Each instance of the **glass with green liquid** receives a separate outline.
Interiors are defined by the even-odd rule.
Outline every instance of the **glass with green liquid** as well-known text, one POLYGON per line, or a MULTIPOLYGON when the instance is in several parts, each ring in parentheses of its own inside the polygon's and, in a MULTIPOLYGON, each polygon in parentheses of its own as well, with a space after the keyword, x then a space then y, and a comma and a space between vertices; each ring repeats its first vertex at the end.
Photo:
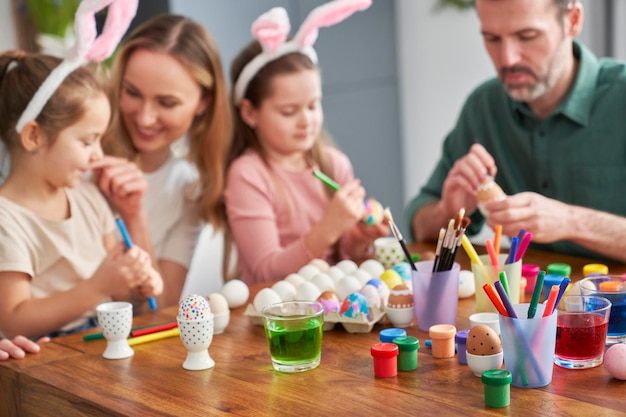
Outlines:
POLYGON ((262 311, 264 325, 273 366, 275 370, 289 373, 306 371, 316 367, 320 364, 323 329, 324 313, 323 307, 319 302, 301 301, 291 301, 273 304, 265 307, 262 311))

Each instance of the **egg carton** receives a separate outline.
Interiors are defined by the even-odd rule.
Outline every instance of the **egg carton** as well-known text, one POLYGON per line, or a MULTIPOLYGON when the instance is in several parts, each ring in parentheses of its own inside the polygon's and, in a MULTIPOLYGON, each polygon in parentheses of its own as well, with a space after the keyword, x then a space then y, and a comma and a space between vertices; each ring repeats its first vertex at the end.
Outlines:
MULTIPOLYGON (((371 320, 362 314, 355 318, 346 317, 335 311, 331 311, 324 315, 324 321, 323 330, 328 331, 333 329, 339 322, 348 333, 368 333, 373 329, 374 325, 383 319, 385 315, 384 310, 375 308, 370 310, 370 314, 371 320)), ((244 313, 244 315, 248 316, 254 325, 263 325, 262 315, 254 308, 253 304, 248 304, 244 313)))

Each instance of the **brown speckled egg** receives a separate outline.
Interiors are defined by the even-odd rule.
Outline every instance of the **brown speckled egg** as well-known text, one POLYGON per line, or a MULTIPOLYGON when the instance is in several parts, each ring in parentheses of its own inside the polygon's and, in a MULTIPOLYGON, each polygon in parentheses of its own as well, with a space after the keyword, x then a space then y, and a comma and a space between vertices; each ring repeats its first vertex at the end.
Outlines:
POLYGON ((399 284, 394 287, 390 292, 390 293, 387 305, 391 308, 405 308, 414 306, 414 301, 412 292, 407 285, 403 284, 399 284))
POLYGON ((480 355, 482 356, 496 354, 502 352, 502 347, 500 338, 496 332, 491 328, 485 325, 477 325, 471 328, 467 336, 466 348, 467 352, 476 355, 480 355))

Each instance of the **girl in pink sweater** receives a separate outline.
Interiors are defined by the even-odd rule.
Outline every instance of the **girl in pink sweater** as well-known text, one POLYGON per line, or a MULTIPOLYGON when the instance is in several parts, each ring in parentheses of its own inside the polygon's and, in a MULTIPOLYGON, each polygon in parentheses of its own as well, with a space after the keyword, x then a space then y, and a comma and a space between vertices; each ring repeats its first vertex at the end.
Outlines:
MULTIPOLYGON (((315 258, 323 258, 332 264, 341 259, 369 257, 372 243, 376 238, 390 234, 387 223, 367 227, 360 222, 364 211, 363 201, 366 194, 359 180, 353 177, 352 165, 346 155, 330 145, 323 132, 322 87, 315 51, 307 43, 312 38, 302 31, 290 42, 275 44, 277 38, 263 39, 271 25, 285 41, 288 25, 283 25, 286 14, 282 8, 276 8, 257 19, 253 27, 266 29, 255 32, 257 39, 244 48, 231 64, 231 78, 234 84, 235 134, 231 150, 224 195, 229 226, 237 248, 242 281, 252 283, 280 279, 302 267, 315 258), (336 192, 332 192, 312 174, 317 168, 331 177, 342 187, 336 192)), ((309 29, 316 24, 309 19, 309 29)))

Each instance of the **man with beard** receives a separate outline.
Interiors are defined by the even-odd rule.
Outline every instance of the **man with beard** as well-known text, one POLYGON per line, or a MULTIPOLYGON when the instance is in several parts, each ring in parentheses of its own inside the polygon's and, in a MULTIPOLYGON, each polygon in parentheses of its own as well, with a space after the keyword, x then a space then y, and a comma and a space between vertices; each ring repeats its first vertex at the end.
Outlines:
POLYGON ((475 0, 485 47, 499 76, 486 82, 473 91, 464 105, 456 125, 444 141, 442 156, 431 176, 418 195, 409 203, 405 213, 408 229, 416 241, 436 239, 440 229, 464 207, 473 220, 469 233, 476 233, 485 223, 489 226, 502 225, 503 235, 514 236, 523 228, 532 233, 534 248, 588 257, 625 261, 626 211, 626 116, 626 64, 610 59, 598 60, 586 47, 573 39, 582 31, 583 7, 577 0, 475 0), (488 177, 493 177, 509 197, 485 204, 486 220, 477 209, 477 189, 488 177))

